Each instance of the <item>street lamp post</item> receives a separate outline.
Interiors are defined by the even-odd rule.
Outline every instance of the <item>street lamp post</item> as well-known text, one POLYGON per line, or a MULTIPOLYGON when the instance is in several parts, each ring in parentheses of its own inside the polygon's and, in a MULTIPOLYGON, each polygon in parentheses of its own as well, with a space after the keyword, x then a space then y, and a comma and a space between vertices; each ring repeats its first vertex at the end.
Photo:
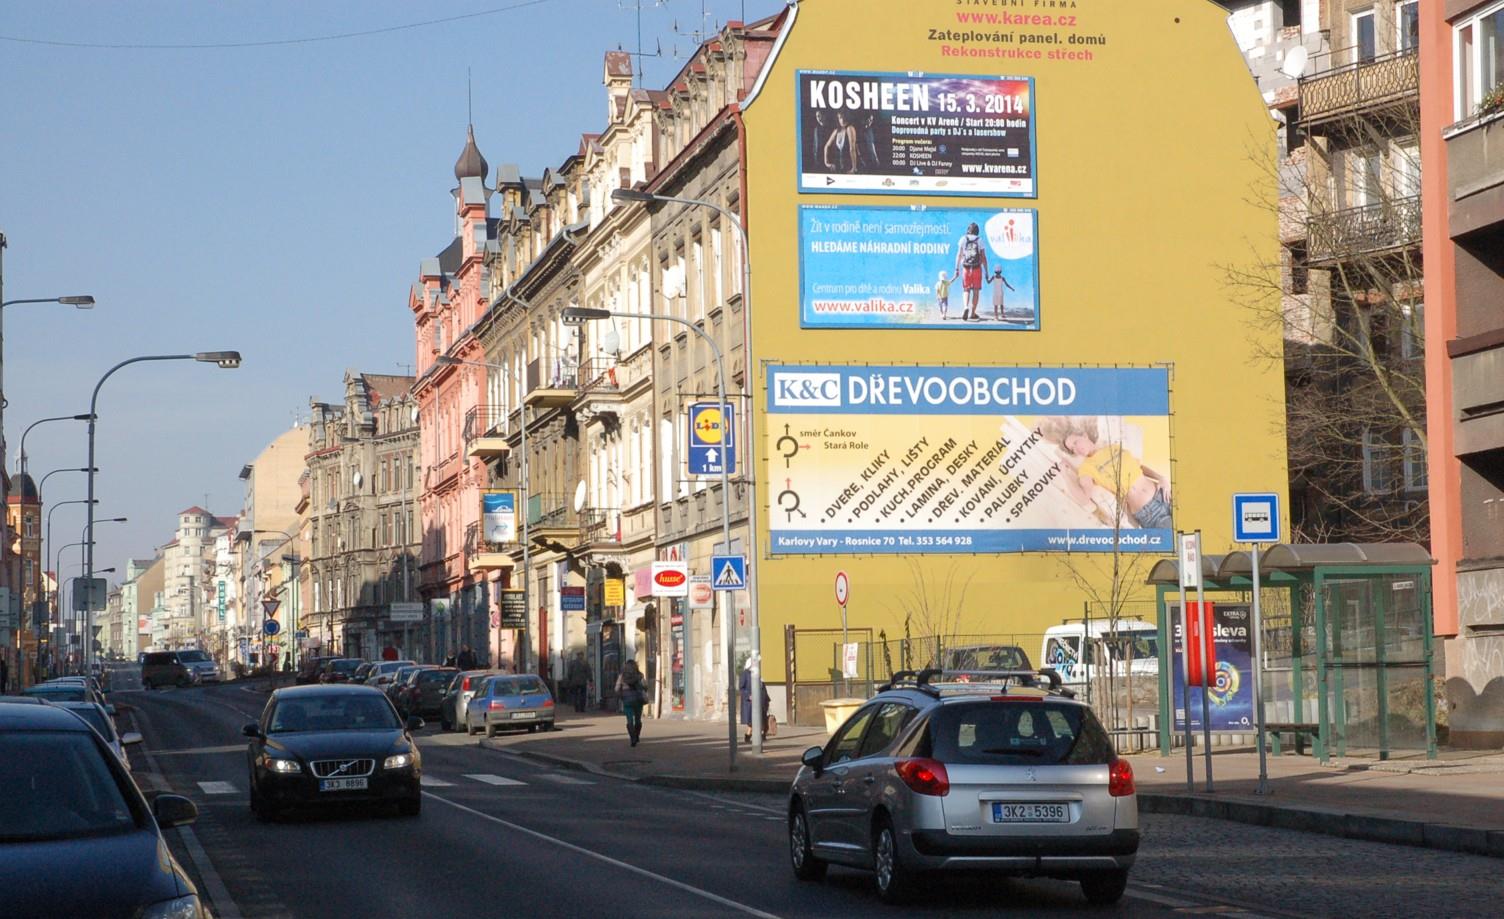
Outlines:
MULTIPOLYGON (((723 354, 714 339, 695 324, 685 319, 664 314, 619 312, 599 308, 569 307, 562 310, 561 317, 566 324, 581 325, 592 320, 616 317, 665 321, 681 324, 701 337, 711 349, 717 368, 717 393, 724 417, 726 402, 726 380, 723 354)), ((734 663, 735 633, 733 622, 733 604, 730 591, 717 591, 722 594, 723 658, 727 674, 728 736, 729 771, 735 771, 737 746, 736 736, 738 680, 734 663)), ((720 468, 723 542, 726 554, 731 552, 731 536, 729 482, 729 465, 723 456, 720 468)), ((750 695, 755 700, 760 697, 755 680, 756 672, 754 667, 750 695)), ((758 738, 760 747, 760 731, 754 730, 753 736, 758 738)), ((756 726, 754 709, 754 720, 750 726, 756 726)))
MULTIPOLYGON (((92 526, 93 518, 95 474, 95 439, 98 413, 97 402, 100 390, 106 381, 118 370, 134 363, 185 360, 213 363, 224 369, 235 369, 241 365, 241 354, 237 351, 215 351, 186 354, 141 356, 125 360, 111 367, 99 380, 93 390, 88 415, 88 460, 86 466, 91 471, 87 474, 88 522, 92 526)), ((93 580, 93 544, 86 545, 85 578, 93 580)), ((92 602, 86 612, 86 622, 92 627, 93 611, 92 602)))
MULTIPOLYGON (((96 597, 93 590, 94 574, 92 567, 92 559, 94 540, 93 528, 96 524, 129 522, 127 517, 92 519, 92 512, 95 502, 89 502, 87 506, 89 519, 82 534, 82 541, 81 561, 85 566, 88 573, 86 584, 87 592, 85 598, 84 630, 87 634, 83 655, 86 665, 94 664, 92 633, 94 601, 96 597)), ((74 593, 76 607, 78 590, 75 584, 74 593)))
MULTIPOLYGON (((749 610, 751 677, 751 711, 754 725, 761 726, 766 718, 762 703, 762 695, 758 688, 761 684, 761 649, 758 562, 755 444, 755 436, 747 436, 742 444, 743 460, 748 471, 744 478, 747 490, 748 569, 747 586, 749 610)), ((751 272, 749 243, 739 214, 713 201, 664 195, 627 188, 616 188, 611 194, 613 200, 620 203, 673 203, 712 210, 721 215, 735 232, 741 255, 742 283, 743 346, 748 369, 752 366, 751 309, 751 272)), ((753 754, 762 753, 762 730, 752 730, 753 754)), ((750 386, 745 394, 747 401, 748 432, 752 432, 755 419, 751 410, 750 386)), ((728 543, 726 552, 732 551, 728 543)))
MULTIPOLYGON (((72 505, 85 504, 85 498, 57 503, 50 508, 47 513, 43 551, 43 558, 44 564, 48 557, 47 552, 54 548, 51 538, 51 514, 61 507, 72 505)), ((58 556, 59 561, 55 561, 51 569, 54 573, 55 581, 51 596, 51 612, 61 621, 58 597, 61 584, 61 576, 58 567, 60 563, 60 554, 54 551, 53 555, 58 556)), ((53 470, 55 472, 64 470, 53 470)))
MULTIPOLYGON (((25 474, 27 470, 27 455, 25 449, 25 440, 30 431, 39 425, 50 422, 73 420, 78 421, 86 421, 91 418, 86 413, 67 416, 58 416, 40 419, 30 424, 23 431, 20 443, 19 464, 19 472, 25 474)), ((37 490, 40 494, 40 485, 37 490)))
MULTIPOLYGON (((61 662, 66 662, 71 642, 66 639, 71 633, 68 627, 66 618, 63 614, 60 598, 63 582, 60 566, 62 553, 75 546, 83 546, 81 541, 63 546, 54 553, 54 564, 53 569, 57 578, 57 584, 54 591, 54 604, 58 627, 64 636, 61 662)), ((57 642, 53 642, 52 653, 54 664, 61 663, 58 659, 59 653, 57 642)))
MULTIPOLYGON (((522 456, 520 470, 523 505, 517 509, 520 519, 520 530, 523 558, 522 582, 524 615, 522 634, 522 640, 519 644, 517 666, 519 672, 528 673, 528 658, 530 650, 531 633, 530 624, 532 613, 530 603, 530 542, 528 530, 528 513, 526 505, 530 494, 528 441, 527 434, 528 421, 524 393, 519 408, 522 456)), ((441 355, 434 363, 441 366, 469 366, 506 373, 510 382, 510 369, 502 365, 473 361, 467 361, 441 355)), ((513 297, 527 311, 529 304, 525 301, 513 297)), ((540 649, 540 665, 547 651, 540 649)), ((484 524, 482 520, 482 536, 484 536, 484 524)))

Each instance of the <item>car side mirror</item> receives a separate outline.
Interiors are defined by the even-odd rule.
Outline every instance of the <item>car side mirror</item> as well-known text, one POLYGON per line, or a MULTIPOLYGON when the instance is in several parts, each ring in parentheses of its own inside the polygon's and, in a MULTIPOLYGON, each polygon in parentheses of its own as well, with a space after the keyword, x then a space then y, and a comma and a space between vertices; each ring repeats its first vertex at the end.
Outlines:
POLYGON ((125 746, 143 743, 143 736, 138 732, 128 732, 121 735, 120 739, 120 743, 125 746))
POLYGON ((188 798, 179 795, 163 793, 157 796, 152 805, 154 815, 160 828, 165 828, 189 825, 195 822, 198 814, 196 805, 188 798))
POLYGON ((801 762, 806 766, 813 770, 817 777, 822 771, 824 751, 822 747, 815 746, 807 749, 801 756, 801 762))
POLYGON ((408 716, 406 723, 407 730, 412 731, 420 730, 426 725, 424 719, 416 715, 408 716))
POLYGON ((262 734, 258 724, 255 721, 244 725, 241 732, 245 736, 249 738, 260 738, 262 734))

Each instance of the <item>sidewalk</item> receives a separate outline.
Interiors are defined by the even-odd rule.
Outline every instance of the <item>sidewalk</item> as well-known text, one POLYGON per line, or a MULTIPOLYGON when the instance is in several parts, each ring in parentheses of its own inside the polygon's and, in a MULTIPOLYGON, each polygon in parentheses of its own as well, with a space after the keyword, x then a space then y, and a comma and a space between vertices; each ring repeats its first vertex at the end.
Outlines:
MULTIPOLYGON (((1204 794, 1204 760, 1197 752, 1195 793, 1186 791, 1184 754, 1163 758, 1156 754, 1131 755, 1142 812, 1200 816, 1353 838, 1504 857, 1504 753, 1452 753, 1434 761, 1414 759, 1392 761, 1346 760, 1325 767, 1309 756, 1268 757, 1271 795, 1256 795, 1258 756, 1251 750, 1214 753, 1215 794, 1204 794)), ((699 789, 779 793, 787 791, 804 749, 827 741, 823 729, 779 725, 777 737, 768 739, 763 756, 753 756, 750 745, 738 742, 737 771, 728 771, 726 724, 645 719, 641 745, 630 748, 621 715, 561 713, 557 729, 549 733, 505 735, 480 742, 485 747, 530 757, 549 763, 648 784, 699 789)))

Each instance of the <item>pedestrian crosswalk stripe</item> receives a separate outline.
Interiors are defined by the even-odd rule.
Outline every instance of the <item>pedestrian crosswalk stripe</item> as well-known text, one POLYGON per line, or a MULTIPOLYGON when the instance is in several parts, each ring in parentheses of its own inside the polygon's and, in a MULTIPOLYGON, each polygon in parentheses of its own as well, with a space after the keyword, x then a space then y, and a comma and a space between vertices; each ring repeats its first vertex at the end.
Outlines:
POLYGON ((576 785, 591 785, 596 784, 589 780, 561 774, 541 773, 537 777, 545 780, 559 784, 576 785))
POLYGON ((228 782, 220 781, 199 781, 198 784, 205 795, 236 794, 237 790, 234 785, 228 782))
POLYGON ((421 783, 423 787, 451 787, 454 783, 432 776, 424 775, 421 779, 421 783))
POLYGON ((492 774, 468 774, 464 777, 477 781, 488 784, 499 786, 518 786, 527 784, 524 782, 492 774))

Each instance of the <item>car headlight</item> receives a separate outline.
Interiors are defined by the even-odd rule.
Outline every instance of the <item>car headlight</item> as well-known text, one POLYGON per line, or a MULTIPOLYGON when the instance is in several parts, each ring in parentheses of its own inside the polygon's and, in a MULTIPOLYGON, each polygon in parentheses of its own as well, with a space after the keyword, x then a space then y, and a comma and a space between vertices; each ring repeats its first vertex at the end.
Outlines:
POLYGON ((140 915, 141 919, 201 919, 207 915, 203 910, 198 897, 191 895, 150 905, 143 910, 140 915))
POLYGON ((401 753, 389 756, 385 759, 384 766, 385 769, 401 769, 411 767, 413 760, 411 753, 401 753))
POLYGON ((274 773, 287 774, 296 774, 302 771, 299 763, 293 760, 267 756, 264 761, 267 768, 274 773))

